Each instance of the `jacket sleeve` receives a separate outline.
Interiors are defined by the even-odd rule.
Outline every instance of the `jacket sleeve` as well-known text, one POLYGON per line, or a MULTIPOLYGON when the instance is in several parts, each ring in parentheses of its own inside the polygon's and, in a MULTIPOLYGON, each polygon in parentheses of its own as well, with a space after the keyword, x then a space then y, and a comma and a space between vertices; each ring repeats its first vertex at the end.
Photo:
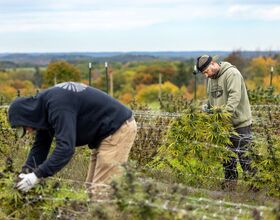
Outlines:
POLYGON ((53 139, 53 135, 50 130, 40 130, 36 132, 36 135, 35 140, 32 147, 30 151, 27 159, 25 163, 22 168, 22 172, 24 173, 28 173, 31 172, 46 160, 48 154, 50 149, 51 143, 53 139))
POLYGON ((35 173, 37 177, 45 177, 52 176, 61 169, 69 162, 73 155, 75 150, 76 136, 76 115, 70 111, 64 110, 58 110, 50 114, 50 120, 52 127, 53 125, 55 139, 56 143, 55 147, 52 153, 48 159, 36 169, 35 173))
POLYGON ((226 105, 226 110, 231 113, 234 114, 235 111, 240 102, 241 98, 241 86, 242 76, 236 71, 232 71, 228 76, 226 80, 227 85, 228 99, 226 105))

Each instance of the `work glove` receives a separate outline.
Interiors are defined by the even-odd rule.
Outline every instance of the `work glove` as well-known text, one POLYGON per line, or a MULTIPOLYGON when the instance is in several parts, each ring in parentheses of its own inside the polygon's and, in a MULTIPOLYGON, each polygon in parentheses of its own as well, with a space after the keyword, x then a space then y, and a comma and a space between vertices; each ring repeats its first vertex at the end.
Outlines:
POLYGON ((29 191, 29 190, 35 186, 39 181, 38 177, 36 176, 34 172, 26 174, 22 173, 19 176, 19 178, 23 179, 18 183, 17 182, 16 188, 17 188, 22 191, 25 192, 29 191))
POLYGON ((209 107, 208 104, 203 104, 202 107, 201 107, 203 112, 208 112, 209 111, 209 107))
POLYGON ((202 110, 203 112, 212 113, 212 110, 210 109, 208 104, 203 104, 202 106, 202 110))

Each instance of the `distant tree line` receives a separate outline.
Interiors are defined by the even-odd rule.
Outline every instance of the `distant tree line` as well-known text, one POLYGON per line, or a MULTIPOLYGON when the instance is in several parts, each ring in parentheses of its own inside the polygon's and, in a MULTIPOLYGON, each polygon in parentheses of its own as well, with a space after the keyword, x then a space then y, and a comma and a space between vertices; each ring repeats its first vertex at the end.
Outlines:
MULTIPOLYGON (((11 101, 17 94, 17 90, 21 91, 20 95, 33 95, 37 90, 44 89, 57 83, 65 81, 77 81, 89 84, 89 76, 91 76, 92 85, 106 92, 108 89, 108 84, 107 80, 112 77, 114 96, 127 104, 136 98, 138 102, 149 103, 156 102, 160 94, 166 94, 170 93, 180 95, 190 99, 194 98, 195 80, 197 84, 196 90, 197 98, 201 99, 205 97, 205 78, 200 74, 194 77, 193 70, 195 59, 179 60, 161 60, 152 58, 143 61, 113 62, 109 60, 107 70, 102 62, 92 62, 87 58, 83 59, 81 58, 70 61, 60 60, 53 60, 46 66, 39 66, 27 67, 18 65, 15 67, 9 62, 4 63, 7 68, 1 68, 3 62, 0 62, 0 84, 1 88, 0 93, 1 100, 11 101), (89 62, 93 63, 89 73, 89 62)), ((244 57, 242 51, 234 51, 226 57, 221 57, 221 60, 227 61, 238 67, 242 73, 246 81, 247 87, 252 90, 260 86, 265 86, 267 87, 273 84, 275 93, 280 91, 280 84, 275 82, 280 82, 280 54, 274 54, 270 56, 261 56, 252 58, 248 57, 244 57)))

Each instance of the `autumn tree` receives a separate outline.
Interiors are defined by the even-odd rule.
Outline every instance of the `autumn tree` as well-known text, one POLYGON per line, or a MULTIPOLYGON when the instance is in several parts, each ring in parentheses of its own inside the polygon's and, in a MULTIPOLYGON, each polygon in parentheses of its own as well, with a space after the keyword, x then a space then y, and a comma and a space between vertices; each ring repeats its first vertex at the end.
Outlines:
POLYGON ((242 72, 243 68, 244 69, 248 62, 247 59, 242 56, 242 52, 239 50, 235 51, 234 51, 229 54, 229 55, 223 60, 226 61, 234 65, 242 72))
POLYGON ((180 93, 180 92, 179 88, 175 85, 168 81, 166 81, 161 86, 158 84, 154 84, 146 86, 142 85, 137 92, 136 96, 136 100, 141 103, 150 103, 158 101, 160 89, 163 95, 166 94, 176 94, 180 93))
POLYGON ((35 67, 35 71, 32 81, 34 85, 38 88, 40 88, 43 82, 43 76, 41 72, 39 67, 35 67))
POLYGON ((188 85, 191 79, 194 77, 192 73, 194 71, 192 70, 193 66, 189 63, 185 62, 179 62, 177 65, 177 70, 173 77, 172 76, 171 82, 180 87, 184 85, 188 85))
POLYGON ((65 61, 54 61, 49 64, 46 71, 44 75, 44 84, 45 86, 49 86, 66 81, 80 81, 81 79, 81 75, 80 70, 71 64, 65 61))
POLYGON ((136 70, 136 72, 133 78, 132 82, 133 88, 136 88, 139 84, 149 85, 158 83, 159 79, 159 74, 163 75, 162 76, 162 81, 171 81, 176 71, 176 69, 172 64, 161 62, 157 63, 155 63, 151 65, 145 66, 143 68, 136 70))
POLYGON ((154 83, 158 82, 158 75, 156 78, 156 75, 152 75, 148 73, 136 73, 133 78, 132 83, 134 89, 135 87, 136 89, 137 85, 145 84, 143 85, 147 85, 156 84, 154 83))
POLYGON ((263 77, 267 76, 270 74, 270 70, 271 66, 275 66, 276 65, 276 61, 270 57, 264 57, 260 56, 262 57, 257 57, 252 59, 248 67, 246 70, 250 76, 250 78, 252 78, 256 81, 262 81, 263 77))

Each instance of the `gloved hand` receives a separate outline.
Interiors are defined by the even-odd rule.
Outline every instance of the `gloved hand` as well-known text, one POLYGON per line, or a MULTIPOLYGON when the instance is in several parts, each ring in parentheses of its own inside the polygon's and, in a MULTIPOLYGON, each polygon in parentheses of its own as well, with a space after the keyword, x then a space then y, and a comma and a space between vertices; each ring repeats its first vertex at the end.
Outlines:
POLYGON ((202 111, 206 112, 210 109, 208 109, 208 104, 203 104, 202 107, 202 111))
POLYGON ((202 110, 203 112, 212 113, 212 111, 213 110, 209 109, 209 105, 207 104, 203 104, 202 106, 202 110))
POLYGON ((25 192, 29 191, 29 190, 36 185, 39 181, 38 177, 36 176, 34 172, 26 174, 21 173, 19 176, 19 178, 23 179, 18 183, 17 182, 16 188, 17 188, 22 191, 25 192))

